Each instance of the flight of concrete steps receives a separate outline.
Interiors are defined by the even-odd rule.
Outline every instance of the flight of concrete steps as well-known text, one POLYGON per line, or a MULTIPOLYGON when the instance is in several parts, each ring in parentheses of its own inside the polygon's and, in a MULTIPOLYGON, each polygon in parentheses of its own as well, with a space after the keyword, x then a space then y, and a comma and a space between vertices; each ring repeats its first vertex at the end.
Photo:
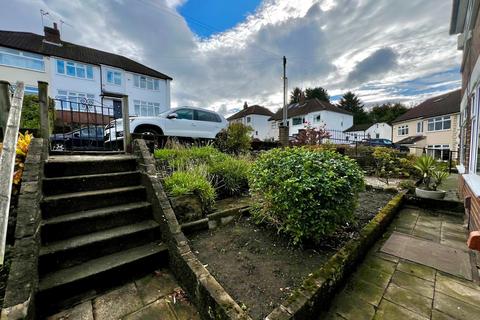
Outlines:
POLYGON ((150 202, 146 198, 146 190, 141 184, 139 171, 134 157, 123 155, 101 156, 51 156, 45 163, 43 186, 44 198, 42 202, 41 248, 39 254, 39 290, 37 296, 37 304, 42 314, 91 297, 105 289, 168 264, 168 253, 165 245, 161 243, 159 226, 153 219, 150 202))

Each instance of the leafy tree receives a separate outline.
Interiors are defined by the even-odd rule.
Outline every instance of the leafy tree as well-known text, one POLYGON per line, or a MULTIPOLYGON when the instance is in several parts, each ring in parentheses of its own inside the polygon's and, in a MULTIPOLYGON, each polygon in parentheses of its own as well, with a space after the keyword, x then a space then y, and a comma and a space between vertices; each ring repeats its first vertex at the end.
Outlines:
POLYGON ((404 105, 400 103, 385 103, 381 105, 374 106, 369 113, 370 118, 374 122, 385 122, 390 124, 398 117, 408 111, 408 108, 404 105))
MULTIPOLYGON (((31 129, 40 129, 40 111, 38 96, 36 95, 25 95, 24 97, 22 111, 21 119, 20 128, 31 129)), ((55 110, 54 101, 51 99, 49 99, 49 123, 50 131, 52 131, 54 123, 55 115, 55 110)))
POLYGON ((299 87, 295 87, 292 91, 290 97, 290 104, 294 103, 298 103, 300 100, 300 98, 303 93, 303 92, 299 87))
POLYGON ((307 99, 312 99, 316 98, 322 101, 329 102, 330 102, 330 97, 326 89, 325 89, 321 87, 317 87, 313 88, 307 88, 305 91, 306 100, 307 99))
POLYGON ((353 113, 354 118, 353 120, 354 124, 359 124, 371 122, 368 113, 364 111, 364 106, 360 99, 353 92, 349 91, 344 94, 339 102, 338 106, 343 109, 352 113, 353 113))

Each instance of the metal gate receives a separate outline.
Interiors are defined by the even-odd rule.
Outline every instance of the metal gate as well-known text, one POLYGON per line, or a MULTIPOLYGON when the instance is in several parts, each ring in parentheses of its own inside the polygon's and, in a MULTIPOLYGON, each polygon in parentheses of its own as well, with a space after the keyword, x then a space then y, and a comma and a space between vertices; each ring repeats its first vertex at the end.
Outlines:
POLYGON ((116 126, 122 126, 122 121, 117 119, 122 119, 122 113, 116 105, 108 106, 101 104, 96 104, 90 99, 85 98, 79 99, 73 99, 69 97, 69 99, 62 99, 58 98, 54 99, 56 114, 56 118, 53 127, 53 132, 50 136, 50 146, 51 152, 61 152, 59 153, 78 151, 119 151, 123 150, 123 138, 117 135, 113 140, 109 133, 112 131, 118 133, 124 131, 116 126))

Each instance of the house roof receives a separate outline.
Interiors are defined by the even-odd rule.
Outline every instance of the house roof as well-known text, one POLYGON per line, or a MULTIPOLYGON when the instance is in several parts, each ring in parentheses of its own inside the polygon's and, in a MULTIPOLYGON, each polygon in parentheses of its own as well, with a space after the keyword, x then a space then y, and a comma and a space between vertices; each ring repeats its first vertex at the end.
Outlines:
MULTIPOLYGON (((316 98, 308 100, 302 103, 294 103, 287 106, 287 119, 295 116, 304 115, 317 111, 328 111, 340 113, 349 115, 353 114, 332 104, 328 102, 322 101, 316 98)), ((283 112, 281 108, 268 120, 282 120, 283 116, 283 112)))
POLYGON ((273 116, 274 114, 273 112, 266 108, 262 106, 256 105, 252 105, 234 114, 228 118, 227 119, 228 121, 233 120, 245 117, 245 116, 254 114, 256 115, 273 116))
POLYGON ((0 30, 0 46, 36 53, 48 56, 53 56, 98 65, 102 64, 120 68, 128 71, 166 80, 172 80, 172 78, 164 74, 139 63, 123 56, 71 43, 65 41, 61 41, 62 45, 60 46, 43 41, 45 36, 27 32, 7 31, 0 30))
POLYGON ((368 123, 366 124, 359 124, 355 125, 344 131, 347 132, 364 131, 365 131, 370 128, 370 127, 374 125, 373 123, 368 123))
POLYGON ((459 89, 454 91, 438 96, 428 99, 421 103, 415 107, 409 110, 404 114, 396 118, 393 123, 419 118, 426 118, 443 115, 449 114, 456 113, 460 111, 461 96, 461 90, 459 89))
POLYGON ((426 138, 425 136, 413 136, 402 139, 396 142, 396 144, 413 144, 426 138))

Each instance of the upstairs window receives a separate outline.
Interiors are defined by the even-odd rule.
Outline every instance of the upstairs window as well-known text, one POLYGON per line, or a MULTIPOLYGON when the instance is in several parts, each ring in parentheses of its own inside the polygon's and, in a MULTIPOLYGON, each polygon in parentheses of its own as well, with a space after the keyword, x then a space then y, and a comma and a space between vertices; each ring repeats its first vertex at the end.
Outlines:
POLYGON ((38 71, 45 71, 45 66, 43 56, 37 54, 6 48, 0 47, 0 65, 2 65, 38 71))
POLYGON ((451 117, 449 116, 445 116, 441 117, 437 117, 429 119, 428 120, 428 131, 440 131, 449 130, 451 127, 451 117))
POLYGON ((246 120, 247 123, 250 123, 251 121, 251 117, 247 117, 246 120))
POLYGON ((138 75, 134 75, 134 86, 138 88, 158 91, 159 89, 159 80, 144 76, 138 75))
POLYGON ((316 123, 322 122, 321 121, 321 115, 319 114, 315 116, 314 121, 316 123))
POLYGON ((61 60, 57 59, 56 69, 58 74, 64 75, 77 78, 93 80, 93 66, 70 61, 61 60))
POLYGON ((423 121, 419 121, 418 123, 417 121, 417 133, 422 133, 423 131, 423 121))
POLYGON ((304 122, 304 118, 300 117, 294 117, 292 120, 292 125, 302 125, 304 122))
POLYGON ((117 71, 109 70, 107 72, 107 82, 111 84, 117 85, 121 85, 122 81, 122 76, 121 72, 117 71))
POLYGON ((408 129, 408 125, 402 125, 398 127, 398 136, 401 136, 408 135, 409 131, 408 129))

